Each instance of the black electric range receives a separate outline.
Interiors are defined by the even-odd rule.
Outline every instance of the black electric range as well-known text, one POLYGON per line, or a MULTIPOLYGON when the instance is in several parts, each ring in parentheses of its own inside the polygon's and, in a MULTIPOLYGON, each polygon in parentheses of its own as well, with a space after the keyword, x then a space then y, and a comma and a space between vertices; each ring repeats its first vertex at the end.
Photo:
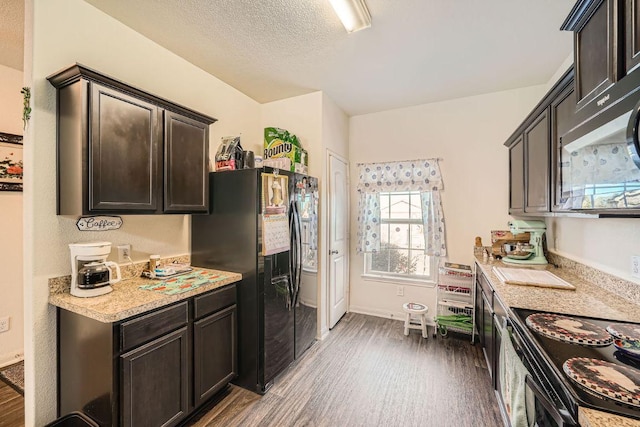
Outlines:
MULTIPOLYGON (((537 365, 541 368, 547 380, 553 387, 569 411, 577 415, 578 406, 587 407, 624 416, 640 419, 640 407, 619 403, 580 386, 567 376, 563 369, 563 364, 569 359, 578 357, 602 360, 620 366, 631 368, 640 371, 640 362, 626 356, 612 344, 604 346, 588 346, 556 340, 543 335, 527 325, 526 318, 530 315, 543 312, 518 308, 511 308, 513 315, 512 324, 526 342, 527 346, 537 361, 537 365)), ((570 317, 579 321, 587 321, 604 329, 608 326, 615 323, 624 323, 632 325, 640 325, 636 323, 614 321, 602 319, 562 314, 562 316, 570 317)))

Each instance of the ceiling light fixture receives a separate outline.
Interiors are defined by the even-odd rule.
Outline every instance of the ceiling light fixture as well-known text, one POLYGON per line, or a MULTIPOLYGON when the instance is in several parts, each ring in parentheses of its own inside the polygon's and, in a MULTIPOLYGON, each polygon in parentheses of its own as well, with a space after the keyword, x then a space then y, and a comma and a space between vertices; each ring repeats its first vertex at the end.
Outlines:
POLYGON ((329 0, 336 13, 340 19, 347 32, 350 33, 371 27, 371 16, 364 0, 329 0))

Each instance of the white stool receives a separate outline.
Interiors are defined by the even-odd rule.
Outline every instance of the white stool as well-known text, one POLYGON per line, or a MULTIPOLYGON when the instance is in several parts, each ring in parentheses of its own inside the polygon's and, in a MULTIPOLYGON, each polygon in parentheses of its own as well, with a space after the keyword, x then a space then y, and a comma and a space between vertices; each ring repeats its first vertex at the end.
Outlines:
POLYGON ((423 338, 427 338, 428 336, 426 320, 426 314, 428 310, 428 307, 422 304, 418 303, 403 303, 403 308, 406 313, 406 316, 404 324, 404 335, 409 336, 409 329, 421 329, 423 338), (411 315, 416 315, 419 319, 413 319, 411 315))

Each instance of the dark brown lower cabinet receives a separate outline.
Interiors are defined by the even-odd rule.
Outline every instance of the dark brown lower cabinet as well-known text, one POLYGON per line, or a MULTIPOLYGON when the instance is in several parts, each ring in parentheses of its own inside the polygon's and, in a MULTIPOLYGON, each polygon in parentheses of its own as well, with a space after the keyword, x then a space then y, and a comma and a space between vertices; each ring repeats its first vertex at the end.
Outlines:
POLYGON ((227 308, 194 323, 194 400, 196 407, 215 394, 230 382, 237 374, 236 305, 227 308))
POLYGON ((173 425, 188 413, 188 389, 190 382, 188 376, 188 328, 184 327, 174 332, 166 335, 121 356, 122 380, 121 384, 122 406, 122 425, 126 427, 147 425, 152 426, 166 426, 173 425))
POLYGON ((186 421, 189 417, 229 383, 237 375, 237 339, 236 288, 233 284, 173 304, 114 323, 105 323, 58 307, 58 418, 76 410, 88 415, 102 427, 121 426, 173 426, 186 421))

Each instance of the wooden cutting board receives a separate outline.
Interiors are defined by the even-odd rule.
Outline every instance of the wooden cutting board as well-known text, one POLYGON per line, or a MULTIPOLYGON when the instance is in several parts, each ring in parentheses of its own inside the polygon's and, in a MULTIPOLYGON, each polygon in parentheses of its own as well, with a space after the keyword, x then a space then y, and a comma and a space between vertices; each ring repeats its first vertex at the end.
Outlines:
POLYGON ((513 268, 493 267, 493 271, 500 280, 506 284, 526 286, 533 286, 558 289, 571 290, 576 290, 575 286, 563 280, 546 270, 535 270, 519 268, 513 268))

